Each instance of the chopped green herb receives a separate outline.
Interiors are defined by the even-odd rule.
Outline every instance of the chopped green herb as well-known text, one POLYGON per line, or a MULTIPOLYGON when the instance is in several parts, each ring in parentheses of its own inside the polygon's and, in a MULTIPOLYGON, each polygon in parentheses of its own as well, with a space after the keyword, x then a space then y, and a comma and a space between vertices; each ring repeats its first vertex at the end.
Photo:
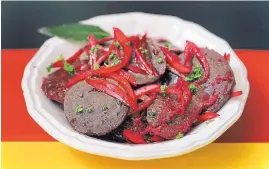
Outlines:
POLYGON ((83 112, 83 108, 82 105, 78 105, 75 109, 75 112, 78 113, 82 113, 83 112))
POLYGON ((176 139, 179 139, 183 137, 185 135, 181 133, 178 133, 176 137, 176 139))
POLYGON ((146 54, 147 52, 147 50, 142 47, 141 47, 138 49, 142 52, 140 53, 146 54))
POLYGON ((114 52, 109 55, 109 59, 112 59, 117 56, 116 55, 114 52))
POLYGON ((101 66, 97 63, 94 63, 94 70, 101 68, 99 67, 101 66))
POLYGON ((207 121, 206 120, 206 124, 208 124, 214 121, 216 119, 211 119, 207 121))
POLYGON ((159 63, 163 63, 164 59, 163 61, 163 58, 159 57, 158 59, 157 57, 157 62, 159 63))
POLYGON ((196 64, 193 69, 191 73, 183 79, 187 80, 185 81, 191 82, 195 80, 199 80, 202 76, 202 68, 197 64, 196 64))
POLYGON ((101 104, 100 107, 102 111, 104 111, 108 109, 106 105, 105 104, 101 104))
POLYGON ((197 89, 195 85, 195 84, 192 83, 188 86, 192 93, 195 93, 197 89))
POLYGON ((101 46, 100 45, 96 45, 96 46, 91 48, 91 53, 97 52, 97 51, 101 46))
POLYGON ((68 62, 64 61, 64 66, 63 67, 65 71, 66 71, 71 75, 75 74, 74 73, 74 67, 70 64, 68 62))
POLYGON ((116 47, 119 47, 120 45, 118 41, 115 41, 114 44, 116 47))
POLYGON ((64 59, 62 55, 61 53, 60 55, 57 59, 57 61, 65 60, 64 59))
POLYGON ((46 68, 48 72, 50 72, 52 68, 53 63, 50 63, 46 68))
POLYGON ((164 44, 168 49, 169 50, 173 49, 172 48, 172 44, 169 42, 165 42, 165 44, 164 44))
POLYGON ((89 113, 93 112, 93 108, 92 107, 88 107, 87 110, 88 114, 89 113))
POLYGON ((166 93, 165 89, 167 88, 167 85, 161 85, 160 89, 161 91, 161 93, 166 93))
POLYGON ((113 61, 112 62, 111 66, 114 66, 120 63, 121 61, 118 57, 114 57, 113 61))

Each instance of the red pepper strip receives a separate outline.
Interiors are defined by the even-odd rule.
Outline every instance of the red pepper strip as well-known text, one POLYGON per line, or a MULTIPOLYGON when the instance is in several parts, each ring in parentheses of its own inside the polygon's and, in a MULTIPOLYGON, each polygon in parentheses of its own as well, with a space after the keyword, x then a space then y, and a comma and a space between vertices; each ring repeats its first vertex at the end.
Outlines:
POLYGON ((90 79, 86 80, 86 82, 95 88, 107 94, 120 100, 125 103, 133 109, 136 109, 137 107, 137 106, 134 102, 132 98, 128 95, 118 86, 107 81, 108 80, 98 79, 90 79))
POLYGON ((218 95, 213 94, 213 97, 209 98, 206 102, 203 103, 203 109, 212 105, 217 101, 218 97, 218 95))
POLYGON ((130 111, 130 114, 133 114, 138 113, 145 109, 152 104, 155 99, 156 99, 157 95, 156 94, 152 94, 149 98, 148 100, 145 100, 141 103, 139 103, 138 108, 130 111))
MULTIPOLYGON (((72 64, 75 60, 79 58, 80 56, 84 51, 84 49, 82 48, 80 49, 76 52, 76 53, 66 60, 69 64, 72 64)), ((53 63, 52 67, 54 68, 59 67, 63 67, 63 61, 55 61, 57 62, 53 63)))
POLYGON ((179 100, 181 104, 181 109, 180 107, 175 110, 181 114, 183 114, 185 109, 185 101, 181 90, 180 89, 176 89, 167 87, 166 90, 167 94, 176 94, 178 98, 178 100, 179 100))
POLYGON ((139 41, 140 40, 138 36, 132 36, 127 39, 130 41, 139 41))
POLYGON ((110 41, 114 39, 114 37, 108 37, 104 38, 97 40, 97 43, 100 44, 110 41))
POLYGON ((188 63, 191 68, 192 66, 191 58, 194 56, 195 53, 193 47, 189 44, 189 40, 188 42, 187 40, 186 45, 184 49, 184 53, 185 59, 184 65, 186 65, 188 63))
POLYGON ((169 50, 167 48, 161 47, 160 48, 163 52, 166 58, 167 63, 177 71, 177 72, 182 73, 184 74, 189 73, 193 70, 192 69, 191 67, 187 67, 182 64, 179 60, 178 57, 169 52, 169 50))
POLYGON ((141 46, 143 44, 146 43, 147 37, 147 33, 145 33, 142 37, 140 43, 141 46))
POLYGON ((143 137, 142 135, 137 132, 131 131, 133 130, 124 129, 123 133, 123 137, 132 142, 138 144, 145 144, 146 142, 143 137))
POLYGON ((132 53, 132 49, 131 46, 125 44, 127 41, 128 43, 128 38, 124 35, 122 31, 117 28, 114 28, 114 32, 116 36, 116 40, 118 40, 120 44, 123 48, 124 54, 124 56, 120 63, 114 66, 108 67, 103 67, 99 69, 93 71, 98 74, 103 74, 111 72, 113 72, 117 71, 126 66, 129 62, 131 58, 132 53))
POLYGON ((217 117, 219 116, 219 114, 212 112, 207 112, 205 113, 201 115, 200 115, 198 120, 199 122, 203 122, 217 117))
POLYGON ((165 139, 159 136, 155 135, 149 139, 151 142, 160 142, 165 141, 165 139))
POLYGON ((109 48, 107 52, 105 52, 103 56, 102 56, 97 60, 97 64, 99 64, 100 65, 111 53, 115 48, 115 46, 112 42, 112 44, 109 48))
POLYGON ((92 47, 96 45, 97 43, 97 41, 93 35, 92 34, 88 36, 88 40, 89 42, 92 47))
POLYGON ((226 61, 230 61, 230 54, 226 54, 225 52, 224 57, 224 58, 226 61))
POLYGON ((137 101, 135 100, 137 100, 133 90, 132 89, 131 85, 129 83, 125 78, 121 76, 116 73, 109 73, 111 74, 106 74, 100 75, 103 77, 112 79, 118 82, 131 97, 133 99, 134 103, 135 105, 137 101))
POLYGON ((147 72, 152 75, 156 76, 158 75, 155 70, 151 68, 148 64, 144 58, 144 57, 140 51, 139 52, 139 47, 137 42, 135 42, 134 45, 134 49, 136 58, 139 60, 147 72))
POLYGON ((122 69, 117 72, 120 76, 122 76, 128 80, 131 85, 136 86, 136 80, 134 76, 133 76, 128 72, 122 69))
POLYGON ((140 88, 135 90, 134 92, 137 98, 138 97, 139 97, 146 94, 156 92, 160 92, 160 89, 161 85, 159 84, 153 84, 145 86, 144 86, 140 88))
POLYGON ((66 87, 69 88, 75 84, 81 81, 89 78, 92 74, 92 70, 86 70, 88 71, 81 72, 75 75, 75 77, 74 75, 72 79, 68 81, 66 87))
POLYGON ((121 58, 121 54, 119 49, 117 48, 115 48, 115 52, 117 57, 120 58, 121 58))
POLYGON ((197 58, 201 64, 203 68, 205 73, 204 72, 204 76, 201 80, 193 82, 196 84, 201 84, 205 82, 206 82, 209 77, 209 66, 207 60, 205 56, 202 52, 199 47, 194 44, 193 42, 187 41, 185 42, 187 43, 186 46, 187 46, 192 49, 190 49, 192 53, 193 56, 195 54, 197 58))
POLYGON ((192 97, 192 94, 188 86, 189 86, 189 83, 184 80, 181 78, 179 78, 178 81, 181 81, 182 90, 183 92, 183 96, 185 96, 185 108, 188 104, 189 105, 190 102, 192 97))
POLYGON ((126 66, 125 67, 125 68, 135 73, 144 74, 142 75, 147 75, 146 71, 144 71, 144 70, 132 65, 128 65, 126 66))
POLYGON ((234 91, 236 92, 232 92, 231 97, 234 97, 242 95, 244 93, 241 91, 234 91))

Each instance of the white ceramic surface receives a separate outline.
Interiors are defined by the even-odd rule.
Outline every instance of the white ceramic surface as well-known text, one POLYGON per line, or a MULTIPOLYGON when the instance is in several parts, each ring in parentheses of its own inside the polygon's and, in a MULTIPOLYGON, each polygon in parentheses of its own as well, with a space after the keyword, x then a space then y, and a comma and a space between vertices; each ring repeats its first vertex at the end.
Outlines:
POLYGON ((183 50, 186 40, 192 41, 201 47, 208 47, 214 49, 223 55, 226 51, 231 54, 231 59, 230 63, 235 75, 236 81, 235 90, 243 90, 243 96, 230 99, 226 105, 218 112, 221 115, 216 120, 208 124, 204 123, 195 128, 187 135, 181 139, 169 141, 161 143, 144 145, 135 145, 121 144, 104 141, 82 135, 76 132, 71 128, 66 120, 62 110, 45 97, 40 87, 42 82, 42 78, 47 75, 45 67, 62 53, 65 58, 68 57, 77 50, 80 46, 55 37, 48 40, 44 43, 34 57, 28 64, 25 70, 22 82, 22 88, 28 111, 31 116, 46 132, 59 141, 76 149, 86 152, 103 156, 111 157, 115 158, 132 160, 151 159, 169 157, 187 153, 209 144, 217 138, 239 119, 242 113, 249 93, 249 83, 247 79, 247 70, 226 41, 209 32, 204 28, 194 23, 183 20, 176 17, 135 12, 133 13, 126 13, 100 16, 92 18, 84 21, 81 23, 97 25, 112 34, 112 28, 115 26, 120 28, 127 34, 141 34, 147 31, 149 36, 154 37, 164 37, 183 50))

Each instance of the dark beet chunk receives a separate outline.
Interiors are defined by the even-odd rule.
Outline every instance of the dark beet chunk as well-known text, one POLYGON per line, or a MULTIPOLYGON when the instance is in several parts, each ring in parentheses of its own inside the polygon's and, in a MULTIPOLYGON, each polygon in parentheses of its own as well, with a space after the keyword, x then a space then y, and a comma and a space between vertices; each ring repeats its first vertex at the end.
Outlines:
POLYGON ((60 69, 48 75, 44 80, 42 86, 42 88, 45 94, 48 98, 57 102, 62 103, 64 102, 64 98, 67 90, 66 87, 66 85, 68 81, 71 77, 65 70, 61 69, 60 69))
POLYGON ((122 123, 125 118, 129 108, 125 105, 121 103, 116 99, 104 93, 100 92, 96 90, 91 86, 85 82, 80 82, 70 88, 67 93, 65 98, 64 105, 64 111, 68 121, 75 130, 81 133, 86 134, 92 136, 96 135, 97 136, 102 136, 110 132, 116 128, 122 123))
MULTIPOLYGON (((151 62, 153 66, 156 70, 158 72, 159 76, 148 75, 144 75, 136 73, 129 71, 136 79, 136 83, 139 84, 144 84, 151 83, 157 80, 165 73, 166 67, 166 63, 165 58, 163 53, 156 43, 151 40, 147 40, 147 54, 146 59, 147 59, 151 62)), ((137 66, 134 56, 133 57, 132 62, 131 64, 137 67, 141 67, 139 66, 137 66)))
POLYGON ((155 134, 167 139, 174 139, 177 135, 179 133, 185 133, 191 128, 192 124, 196 122, 200 113, 202 110, 204 99, 206 99, 209 97, 204 91, 202 88, 198 88, 196 93, 195 96, 194 94, 190 103, 186 108, 184 114, 175 116, 171 121, 169 117, 171 115, 174 108, 179 105, 178 100, 177 98, 171 95, 166 96, 160 95, 157 96, 157 98, 149 108, 148 107, 147 114, 147 120, 150 125, 154 127, 154 128, 157 132, 153 134, 155 134))
MULTIPOLYGON (((207 61, 209 65, 210 72, 209 73, 209 79, 203 84, 202 85, 205 91, 208 95, 212 96, 214 92, 215 91, 218 96, 218 100, 211 106, 206 109, 206 111, 211 111, 216 112, 229 100, 232 90, 235 85, 235 81, 234 77, 233 72, 229 64, 224 58, 224 57, 215 51, 207 48, 201 48, 202 51, 206 57, 207 61)), ((199 62, 195 57, 193 60, 193 64, 199 64, 201 68, 201 66, 199 62)), ((181 58, 181 59, 183 63, 185 58, 183 52, 182 54, 178 56, 181 58)), ((173 72, 178 74, 178 73, 174 71, 175 70, 168 68, 173 72)))

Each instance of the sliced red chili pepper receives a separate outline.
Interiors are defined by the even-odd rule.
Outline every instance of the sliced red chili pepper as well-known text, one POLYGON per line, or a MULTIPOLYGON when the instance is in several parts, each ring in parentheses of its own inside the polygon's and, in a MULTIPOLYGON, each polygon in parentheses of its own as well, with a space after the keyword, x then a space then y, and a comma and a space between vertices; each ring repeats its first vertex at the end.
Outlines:
POLYGON ((132 88, 129 83, 125 78, 121 76, 116 73, 109 73, 111 74, 106 74, 100 75, 103 77, 112 79, 116 81, 124 88, 126 92, 130 95, 136 105, 136 97, 133 90, 132 89, 132 88))
POLYGON ((192 68, 184 66, 179 60, 177 56, 176 56, 170 52, 169 51, 167 48, 161 47, 160 48, 163 52, 166 58, 167 63, 177 71, 177 72, 182 73, 184 74, 189 73, 192 71, 192 68))
POLYGON ((124 129, 123 133, 123 137, 132 142, 138 144, 145 144, 146 142, 143 137, 142 135, 137 132, 131 131, 133 130, 124 129))
POLYGON ((75 84, 79 82, 89 78, 91 75, 92 77, 92 70, 86 70, 88 71, 81 72, 72 77, 72 79, 68 81, 66 87, 69 88, 75 84))
POLYGON ((136 109, 137 107, 132 98, 128 95, 118 86, 107 81, 108 80, 98 79, 90 79, 86 80, 86 82, 95 88, 107 94, 120 100, 125 103, 133 109, 136 109))
POLYGON ((157 94, 151 94, 148 100, 144 100, 143 102, 138 104, 138 108, 130 111, 130 114, 133 114, 138 113, 150 106, 156 98, 157 96, 157 94))
POLYGON ((161 85, 159 84, 153 84, 145 86, 144 86, 140 88, 135 90, 134 92, 137 98, 138 97, 139 97, 146 94, 154 92, 158 92, 156 93, 160 92, 160 89, 161 85))
POLYGON ((130 41, 139 41, 140 40, 138 36, 132 36, 127 39, 130 41))
POLYGON ((128 80, 131 85, 136 86, 136 80, 134 76, 133 76, 128 72, 122 69, 117 72, 120 76, 122 76, 128 80))
POLYGON ((180 81, 182 87, 183 95, 184 97, 185 95, 185 108, 188 104, 189 105, 190 102, 192 97, 192 94, 189 88, 189 83, 185 81, 181 78, 179 78, 178 81, 180 81))
POLYGON ((183 114, 185 109, 185 102, 184 97, 180 88, 176 89, 167 87, 165 90, 166 90, 167 94, 173 94, 177 95, 179 102, 180 100, 181 106, 182 107, 178 106, 180 107, 176 109, 176 113, 177 112, 181 114, 183 114))
POLYGON ((126 65, 125 68, 135 73, 146 75, 147 75, 147 72, 145 71, 144 70, 132 65, 126 65))
POLYGON ((97 43, 100 44, 113 40, 114 40, 114 37, 108 37, 104 38, 97 40, 97 43))
POLYGON ((138 59, 141 64, 142 64, 146 71, 147 72, 152 75, 157 76, 158 74, 157 75, 156 70, 152 69, 149 65, 144 58, 145 58, 142 54, 139 49, 138 43, 136 41, 134 44, 135 57, 136 55, 137 61, 138 59))
POLYGON ((231 93, 231 97, 234 97, 239 96, 243 94, 244 93, 240 90, 241 91, 235 91, 231 93))
POLYGON ((201 115, 200 115, 198 120, 199 122, 203 122, 217 117, 219 116, 219 114, 212 112, 207 112, 205 113, 201 115))
POLYGON ((112 44, 109 48, 107 52, 106 52, 100 57, 99 58, 97 61, 97 62, 99 65, 104 61, 106 61, 104 60, 108 58, 108 57, 115 48, 115 46, 112 42, 112 44))
MULTIPOLYGON (((65 61, 70 64, 71 64, 80 57, 80 56, 84 51, 84 49, 82 48, 81 49, 80 48, 77 52, 65 61)), ((54 68, 59 67, 63 67, 63 61, 59 60, 61 61, 54 62, 56 63, 53 63, 52 67, 54 68)))
POLYGON ((202 66, 204 70, 204 77, 200 80, 193 82, 196 84, 201 84, 205 82, 206 82, 209 77, 209 66, 207 60, 205 56, 198 46, 196 46, 193 42, 187 41, 186 42, 186 46, 191 49, 189 50, 192 55, 195 55, 202 66))
POLYGON ((230 54, 226 53, 224 54, 224 58, 226 61, 230 61, 230 54))
POLYGON ((122 31, 117 28, 114 28, 114 32, 116 40, 118 40, 120 44, 123 48, 124 54, 124 56, 120 63, 114 66, 108 67, 103 67, 99 69, 93 71, 98 74, 103 74, 111 72, 114 72, 119 70, 124 67, 128 64, 130 59, 131 59, 132 50, 131 46, 125 44, 127 41, 128 43, 128 38, 124 35, 122 31))
POLYGON ((218 95, 213 94, 213 96, 203 103, 203 109, 208 107, 212 105, 217 101, 218 97, 218 95))
POLYGON ((187 65, 188 63, 189 67, 192 67, 192 64, 191 59, 194 55, 194 49, 191 44, 190 46, 187 40, 184 50, 184 52, 185 60, 184 65, 187 65))
POLYGON ((93 35, 92 34, 88 36, 88 39, 89 43, 92 47, 96 45, 97 43, 97 41, 93 35))
POLYGON ((142 45, 146 43, 147 37, 147 33, 145 33, 142 37, 140 43, 140 45, 142 45))
POLYGON ((155 135, 149 139, 151 142, 160 142, 165 141, 165 139, 159 136, 155 135))

